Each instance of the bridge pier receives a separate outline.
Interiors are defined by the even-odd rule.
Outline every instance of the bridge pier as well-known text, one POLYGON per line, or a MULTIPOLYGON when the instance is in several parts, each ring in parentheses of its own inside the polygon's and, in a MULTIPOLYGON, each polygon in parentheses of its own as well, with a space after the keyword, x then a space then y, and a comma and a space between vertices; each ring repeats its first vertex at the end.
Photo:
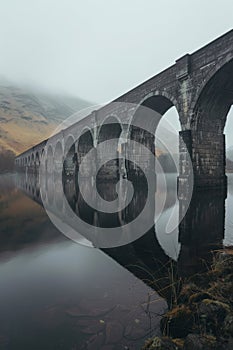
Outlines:
POLYGON ((191 183, 190 178, 193 172, 193 184, 195 189, 211 189, 225 188, 227 185, 227 177, 225 173, 226 160, 225 141, 225 136, 223 133, 203 130, 197 130, 185 130, 180 132, 180 174, 178 180, 179 187, 183 189, 185 185, 189 189, 191 183))

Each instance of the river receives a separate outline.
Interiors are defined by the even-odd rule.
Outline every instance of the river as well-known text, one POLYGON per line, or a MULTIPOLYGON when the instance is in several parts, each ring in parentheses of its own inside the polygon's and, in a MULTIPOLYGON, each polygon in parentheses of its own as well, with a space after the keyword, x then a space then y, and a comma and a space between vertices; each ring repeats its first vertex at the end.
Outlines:
MULTIPOLYGON (((228 174, 228 192, 226 200, 224 194, 213 192, 195 193, 185 217, 171 232, 165 233, 165 228, 172 211, 179 221, 179 206, 176 199, 176 175, 168 175, 169 189, 164 211, 156 223, 154 229, 138 239, 135 243, 112 249, 98 249, 75 243, 60 232, 51 222, 39 200, 36 200, 36 191, 23 188, 21 180, 14 174, 0 175, 0 282, 0 349, 13 350, 72 350, 91 349, 95 350, 126 349, 140 349, 147 337, 160 333, 159 326, 160 317, 167 307, 167 293, 163 294, 156 283, 152 283, 151 279, 159 280, 166 272, 166 265, 172 261, 176 265, 178 273, 181 277, 200 271, 204 266, 202 259, 209 258, 213 249, 221 249, 222 243, 233 246, 233 221, 232 217, 233 203, 233 174, 228 174)), ((130 212, 138 209, 131 207, 130 212)))

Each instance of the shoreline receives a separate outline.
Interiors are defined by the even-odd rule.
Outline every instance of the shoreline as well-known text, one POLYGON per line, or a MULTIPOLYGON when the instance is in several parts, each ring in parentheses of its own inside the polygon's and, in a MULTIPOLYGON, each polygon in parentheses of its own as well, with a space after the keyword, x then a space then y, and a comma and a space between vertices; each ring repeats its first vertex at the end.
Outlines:
POLYGON ((228 249, 218 252, 214 252, 213 263, 206 272, 192 276, 183 281, 183 285, 179 294, 177 301, 162 317, 160 324, 160 328, 162 336, 148 339, 141 350, 231 350, 233 347, 233 249, 228 249))

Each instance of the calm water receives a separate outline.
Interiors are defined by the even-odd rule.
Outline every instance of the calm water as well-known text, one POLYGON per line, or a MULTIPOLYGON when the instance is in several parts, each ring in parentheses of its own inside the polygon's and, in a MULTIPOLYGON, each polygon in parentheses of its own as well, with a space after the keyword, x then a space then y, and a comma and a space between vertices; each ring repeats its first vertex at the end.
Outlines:
MULTIPOLYGON (((166 277, 167 265, 173 260, 180 276, 186 276, 196 272, 203 268, 202 259, 210 256, 211 249, 220 249, 222 244, 233 245, 233 221, 232 217, 233 201, 233 175, 229 175, 228 195, 226 201, 224 194, 220 192, 195 194, 185 218, 178 228, 164 235, 165 228, 171 213, 175 208, 175 216, 179 217, 179 206, 176 201, 176 177, 168 174, 169 189, 164 212, 153 229, 135 242, 119 248, 101 250, 83 246, 73 242, 60 233, 52 224, 41 204, 37 184, 13 175, 1 175, 0 180, 0 262, 0 349, 29 350, 61 349, 68 350, 91 349, 95 350, 126 349, 138 349, 151 334, 159 334, 159 319, 167 306, 168 294, 161 292, 158 283, 151 283, 160 279, 162 288, 168 283, 166 277)), ((83 209, 83 205, 77 196, 73 196, 72 183, 66 183, 67 198, 73 210, 89 220, 92 215, 88 208, 83 209)), ((132 215, 140 209, 135 204, 129 209, 128 216, 132 215)), ((139 203, 143 203, 143 191, 138 190, 139 203)), ((115 222, 116 218, 112 216, 109 221, 115 222)), ((107 197, 112 193, 110 188, 107 197)))

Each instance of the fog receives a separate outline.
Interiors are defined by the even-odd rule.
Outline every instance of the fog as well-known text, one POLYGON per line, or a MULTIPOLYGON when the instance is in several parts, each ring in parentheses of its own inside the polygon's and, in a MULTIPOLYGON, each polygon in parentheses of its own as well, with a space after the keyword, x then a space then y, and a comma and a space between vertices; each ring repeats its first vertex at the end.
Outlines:
MULTIPOLYGON (((158 1, 152 0, 109 0, 84 0, 39 0, 10 0, 6 1, 0 0, 0 41, 1 45, 0 66, 0 75, 14 82, 30 86, 36 86, 54 92, 60 92, 78 96, 97 103, 104 103, 122 94, 133 87, 171 65, 180 57, 186 53, 191 53, 205 44, 231 29, 232 23, 233 4, 231 0, 213 1, 194 0, 190 1, 182 0, 177 1, 171 0, 158 1)), ((233 132, 228 139, 233 139, 233 132)), ((227 132, 233 128, 229 126, 227 132)))

